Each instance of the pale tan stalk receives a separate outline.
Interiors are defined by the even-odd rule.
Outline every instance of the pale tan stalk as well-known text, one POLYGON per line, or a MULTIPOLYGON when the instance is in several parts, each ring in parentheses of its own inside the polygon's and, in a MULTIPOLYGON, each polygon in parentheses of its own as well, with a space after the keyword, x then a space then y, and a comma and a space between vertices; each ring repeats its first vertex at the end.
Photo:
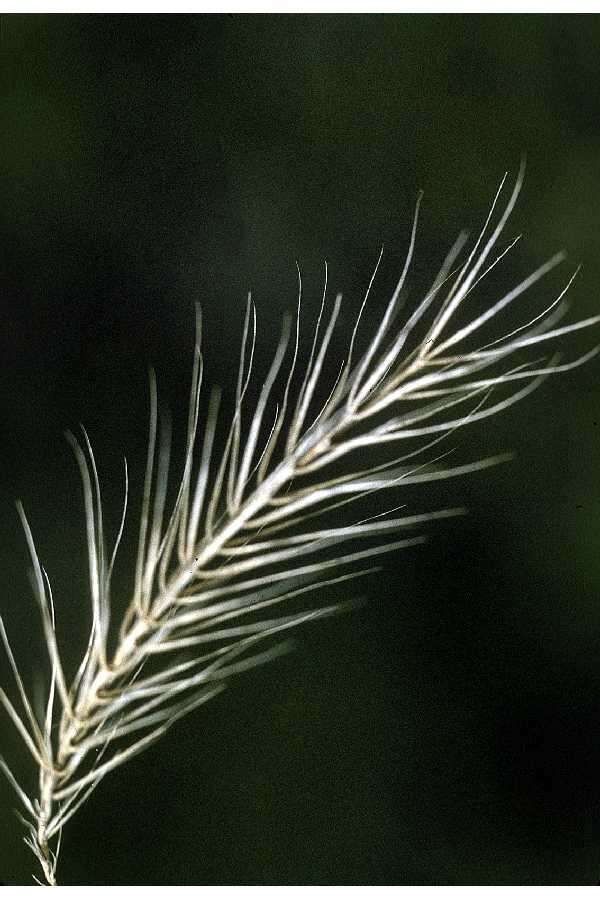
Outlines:
POLYGON ((300 348, 302 283, 300 276, 295 328, 287 321, 251 413, 246 408, 254 364, 257 312, 248 297, 234 410, 219 460, 214 458, 219 434, 217 393, 212 394, 200 452, 197 447, 203 367, 198 316, 184 464, 174 505, 166 523, 170 451, 170 422, 159 414, 155 377, 150 380, 150 426, 137 555, 130 601, 118 622, 112 622, 111 576, 126 517, 128 477, 125 465, 125 497, 119 530, 111 552, 106 551, 100 483, 91 445, 84 431, 82 444, 70 435, 83 482, 92 619, 87 646, 75 675, 69 679, 61 659, 50 582, 40 562, 25 513, 19 508, 33 565, 35 594, 42 618, 51 671, 44 721, 38 722, 1 620, 0 633, 16 682, 21 714, 1 688, 0 700, 39 770, 37 791, 25 790, 1 756, 0 765, 23 806, 27 843, 39 861, 46 883, 54 885, 62 830, 105 776, 160 738, 174 723, 223 689, 230 678, 287 650, 288 642, 273 643, 279 634, 345 607, 342 603, 295 611, 293 603, 321 587, 345 584, 374 570, 373 560, 385 552, 422 543, 425 536, 409 532, 420 524, 464 512, 450 508, 391 517, 401 507, 339 522, 340 510, 372 494, 480 471, 508 457, 504 455, 452 465, 443 462, 454 448, 431 451, 461 428, 503 411, 533 392, 548 375, 569 370, 593 358, 598 347, 568 363, 560 362, 557 354, 511 362, 516 352, 600 323, 600 315, 568 325, 559 325, 567 309, 563 297, 575 276, 543 311, 501 337, 479 345, 465 343, 563 260, 559 253, 494 303, 453 330, 455 318, 487 273, 502 261, 517 239, 487 262, 515 204, 523 179, 522 169, 506 206, 493 230, 491 225, 504 178, 483 227, 464 263, 452 271, 467 240, 462 233, 447 255, 429 291, 399 327, 395 326, 416 242, 419 198, 402 273, 374 335, 359 355, 361 318, 382 259, 381 253, 357 315, 345 359, 336 361, 337 378, 325 385, 326 359, 330 355, 343 298, 338 293, 327 313, 328 272, 308 358, 297 393, 294 386, 300 348), (378 451, 401 448, 360 470, 352 460, 356 450, 378 451), (368 548, 341 553, 339 545, 360 538, 368 548), (270 611, 285 603, 290 610, 273 618, 270 611), (389 533, 410 530, 390 542, 389 533), (363 559, 369 568, 351 571, 363 559), (294 334, 290 362, 287 343, 294 334))

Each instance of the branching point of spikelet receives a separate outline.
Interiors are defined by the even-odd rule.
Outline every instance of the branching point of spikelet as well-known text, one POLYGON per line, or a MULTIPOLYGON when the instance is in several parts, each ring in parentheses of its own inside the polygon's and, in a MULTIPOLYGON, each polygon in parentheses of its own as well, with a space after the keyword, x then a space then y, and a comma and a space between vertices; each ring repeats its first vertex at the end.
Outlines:
POLYGON ((481 232, 462 263, 458 261, 468 238, 460 234, 425 297, 398 327, 397 315, 414 248, 421 196, 417 202, 404 269, 377 329, 360 355, 361 319, 382 255, 366 291, 337 379, 326 397, 325 364, 341 305, 341 294, 329 303, 327 277, 309 356, 301 370, 299 359, 302 287, 300 278, 295 322, 287 321, 251 416, 247 411, 256 336, 256 310, 248 297, 234 410, 222 456, 213 453, 219 415, 219 393, 213 390, 201 440, 197 439, 202 378, 201 317, 198 313, 184 468, 173 510, 166 516, 170 437, 167 419, 159 423, 156 382, 151 374, 149 441, 132 597, 119 627, 116 649, 110 654, 111 576, 126 517, 128 488, 127 467, 121 523, 111 551, 106 550, 100 485, 92 448, 84 430, 81 442, 69 435, 80 470, 84 496, 92 617, 87 647, 75 676, 69 680, 61 662, 50 581, 39 559, 24 509, 18 505, 33 565, 35 590, 49 655, 50 678, 44 719, 36 717, 2 622, 0 634, 15 679, 20 712, 1 688, 0 700, 39 770, 37 791, 26 791, 1 757, 0 766, 19 798, 27 831, 25 840, 39 861, 46 883, 55 884, 62 829, 106 775, 162 736, 180 718, 224 689, 230 677, 274 658, 289 647, 283 633, 302 623, 338 611, 343 604, 298 610, 298 603, 321 587, 350 582, 374 570, 378 555, 425 540, 411 531, 425 522, 461 513, 455 508, 397 517, 398 507, 342 526, 329 524, 325 514, 373 493, 480 470, 507 457, 501 456, 450 467, 442 462, 448 453, 436 448, 457 429, 501 412, 531 393, 549 375, 574 368, 595 356, 599 347, 567 364, 550 354, 517 363, 511 360, 516 354, 600 322, 600 316, 559 326, 567 308, 564 296, 574 277, 545 309, 518 328, 481 346, 468 339, 564 259, 559 253, 481 313, 457 328, 455 314, 489 271, 500 262, 516 241, 495 256, 491 255, 517 199, 523 181, 523 166, 503 212, 495 214, 507 176, 503 177, 481 232), (353 467, 353 450, 388 450, 388 458, 361 471, 353 467), (368 549, 340 551, 341 544, 366 538, 368 549), (279 403, 270 399, 279 385, 279 403), (272 613, 285 603, 288 613, 272 613), (388 538, 408 530, 411 536, 388 538))

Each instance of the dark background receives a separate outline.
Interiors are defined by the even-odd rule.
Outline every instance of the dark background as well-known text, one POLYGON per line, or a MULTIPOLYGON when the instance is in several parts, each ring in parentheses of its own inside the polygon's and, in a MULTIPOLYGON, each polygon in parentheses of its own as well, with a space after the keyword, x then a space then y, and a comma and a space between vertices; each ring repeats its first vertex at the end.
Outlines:
MULTIPOLYGON (((147 365, 156 365, 163 400, 182 427, 191 359, 194 301, 205 307, 206 381, 225 385, 230 405, 246 291, 251 288, 259 310, 259 357, 264 367, 283 313, 296 303, 296 258, 304 271, 307 323, 318 310, 324 257, 329 261, 331 286, 347 297, 339 333, 346 340, 381 243, 388 248, 367 321, 373 326, 402 264, 416 191, 426 191, 417 255, 409 290, 417 298, 462 226, 477 231, 505 168, 515 174, 523 151, 529 156, 525 190, 506 235, 525 234, 496 279, 480 287, 486 303, 564 246, 568 263, 518 302, 524 322, 553 297, 577 262, 584 267, 571 292, 575 317, 598 313, 600 278, 600 18, 593 16, 2 16, 2 303, 0 307, 0 607, 30 683, 45 666, 37 616, 27 579, 28 557, 12 502, 23 499, 54 587, 65 654, 73 661, 82 653, 88 614, 81 497, 76 468, 61 432, 85 422, 99 458, 111 528, 119 521, 122 452, 129 456, 134 497, 142 476, 147 414, 147 365)), ((372 603, 348 616, 305 628, 295 654, 237 680, 225 694, 178 725, 165 741, 109 777, 64 832, 62 883, 311 884, 596 884, 600 878, 600 411, 597 362, 551 381, 521 406, 455 438, 457 462, 508 448, 518 452, 514 463, 404 498, 415 511, 465 503, 469 517, 433 526, 428 546, 391 556, 367 587, 372 603)), ((9 787, 0 784, 0 881, 29 884, 32 861, 23 845, 9 787)), ((0 726, 3 752, 25 780, 34 775, 4 714, 0 726)), ((564 342, 568 359, 592 346, 595 336, 581 333, 564 342)), ((126 596, 134 527, 116 581, 126 596)))

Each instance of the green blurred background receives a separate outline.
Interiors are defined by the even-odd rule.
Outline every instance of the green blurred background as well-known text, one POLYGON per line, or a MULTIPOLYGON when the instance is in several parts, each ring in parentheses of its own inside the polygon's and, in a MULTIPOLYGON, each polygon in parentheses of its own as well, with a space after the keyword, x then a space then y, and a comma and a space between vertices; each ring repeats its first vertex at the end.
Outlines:
MULTIPOLYGON (((339 333, 346 338, 382 242, 387 252, 366 323, 373 326, 402 264, 416 191, 426 196, 409 300, 426 286, 461 227, 477 230, 505 168, 516 174, 522 152, 528 156, 527 184, 506 236, 525 234, 500 273, 480 289, 484 305, 562 247, 569 262, 520 301, 519 321, 532 317, 555 295, 578 262, 584 267, 571 292, 575 316, 586 317, 600 308, 600 19, 595 16, 8 16, 1 17, 3 174, 0 203, 4 297, 0 310, 0 511, 0 607, 31 684, 44 663, 24 544, 12 503, 23 498, 53 585, 68 660, 81 654, 88 614, 81 500, 75 465, 61 433, 85 422, 100 462, 111 526, 118 524, 123 451, 130 459, 134 496, 142 474, 147 414, 147 365, 156 365, 163 401, 182 424, 191 357, 194 301, 204 304, 206 383, 221 383, 230 402, 246 291, 251 288, 259 310, 258 358, 265 365, 283 313, 296 303, 296 259, 303 269, 307 323, 317 312, 325 256, 332 286, 347 297, 339 333)), ((107 779, 65 832, 62 883, 165 884, 596 884, 600 879, 600 366, 599 362, 549 382, 521 407, 455 438, 457 462, 508 448, 518 453, 512 464, 405 498, 413 510, 466 503, 468 518, 432 527, 428 547, 391 556, 367 587, 373 602, 354 614, 305 629, 295 654, 237 680, 228 692, 177 726, 167 740, 107 779)), ((9 787, 0 783, 0 881, 29 884, 32 861, 22 841, 9 787)), ((2 750, 25 780, 33 775, 4 715, 0 725, 2 750)), ((580 333, 564 343, 568 359, 588 349, 598 338, 580 333)), ((127 538, 117 584, 125 597, 134 533, 127 538)))

